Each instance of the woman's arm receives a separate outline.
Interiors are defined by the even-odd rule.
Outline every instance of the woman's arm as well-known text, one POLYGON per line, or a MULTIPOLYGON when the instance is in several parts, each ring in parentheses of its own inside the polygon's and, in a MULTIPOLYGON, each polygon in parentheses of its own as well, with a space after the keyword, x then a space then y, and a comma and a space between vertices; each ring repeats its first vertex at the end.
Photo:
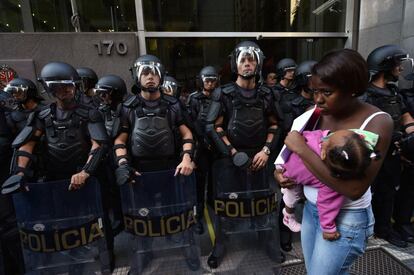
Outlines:
POLYGON ((379 115, 372 120, 366 130, 379 134, 379 139, 376 148, 381 157, 379 160, 373 160, 365 173, 364 177, 359 179, 343 180, 332 176, 329 170, 319 156, 315 153, 307 146, 303 137, 297 132, 290 132, 285 141, 286 146, 292 151, 299 155, 305 165, 315 177, 328 186, 339 193, 353 200, 359 199, 366 191, 375 178, 383 162, 390 144, 393 128, 393 122, 389 116, 379 115))

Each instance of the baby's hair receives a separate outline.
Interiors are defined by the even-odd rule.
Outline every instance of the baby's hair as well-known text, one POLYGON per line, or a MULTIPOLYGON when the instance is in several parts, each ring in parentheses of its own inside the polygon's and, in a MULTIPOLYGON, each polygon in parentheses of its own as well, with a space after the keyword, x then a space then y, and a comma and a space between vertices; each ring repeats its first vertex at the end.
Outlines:
POLYGON ((331 175, 338 178, 349 179, 356 178, 360 178, 365 175, 365 171, 371 162, 372 158, 376 159, 380 156, 376 153, 369 149, 363 137, 356 133, 351 133, 353 134, 346 138, 346 142, 341 146, 335 146, 328 149, 326 160, 327 164, 331 171, 331 175))

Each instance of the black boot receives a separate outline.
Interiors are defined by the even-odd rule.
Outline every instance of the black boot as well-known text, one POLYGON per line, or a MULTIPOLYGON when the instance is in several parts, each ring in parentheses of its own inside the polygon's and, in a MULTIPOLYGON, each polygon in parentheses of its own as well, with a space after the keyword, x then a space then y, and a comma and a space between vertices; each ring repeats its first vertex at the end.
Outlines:
POLYGON ((225 248, 224 244, 220 244, 216 243, 214 246, 212 251, 209 257, 208 256, 207 264, 208 264, 210 268, 217 268, 220 264, 224 257, 225 253, 225 248))

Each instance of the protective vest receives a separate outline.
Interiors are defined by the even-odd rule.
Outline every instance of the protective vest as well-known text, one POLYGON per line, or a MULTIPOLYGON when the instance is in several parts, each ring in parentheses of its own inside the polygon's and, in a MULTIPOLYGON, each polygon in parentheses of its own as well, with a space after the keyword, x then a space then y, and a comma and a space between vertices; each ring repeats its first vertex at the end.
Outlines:
POLYGON ((45 143, 44 148, 46 148, 47 154, 44 159, 45 163, 45 173, 47 178, 50 175, 59 176, 59 178, 64 178, 80 171, 84 164, 86 163, 91 146, 90 138, 88 134, 88 128, 89 116, 88 109, 81 107, 74 110, 65 120, 58 120, 55 118, 56 108, 54 105, 44 110, 39 113, 39 118, 45 122, 45 143))
POLYGON ((387 85, 389 92, 384 91, 384 89, 380 89, 373 86, 368 87, 365 97, 366 97, 366 102, 371 104, 377 107, 391 116, 394 122, 394 131, 400 131, 401 127, 402 109, 402 102, 401 97, 398 93, 398 88, 393 85, 387 85))
POLYGON ((297 92, 295 88, 286 88, 279 85, 274 88, 273 91, 275 102, 278 104, 281 111, 282 126, 285 131, 289 131, 292 125, 293 121, 296 117, 296 114, 292 103, 296 100, 301 97, 297 92))
POLYGON ((240 148, 251 149, 260 147, 265 143, 267 135, 267 119, 265 116, 265 91, 260 87, 252 98, 247 98, 242 95, 235 85, 223 87, 223 94, 230 96, 232 104, 232 112, 228 121, 227 128, 227 136, 230 140, 231 144, 236 148, 240 148))
POLYGON ((174 133, 170 116, 170 102, 161 97, 159 106, 149 108, 145 103, 138 100, 137 101, 133 110, 133 128, 130 141, 132 155, 137 158, 152 159, 167 157, 173 157, 175 154, 175 150, 174 133))

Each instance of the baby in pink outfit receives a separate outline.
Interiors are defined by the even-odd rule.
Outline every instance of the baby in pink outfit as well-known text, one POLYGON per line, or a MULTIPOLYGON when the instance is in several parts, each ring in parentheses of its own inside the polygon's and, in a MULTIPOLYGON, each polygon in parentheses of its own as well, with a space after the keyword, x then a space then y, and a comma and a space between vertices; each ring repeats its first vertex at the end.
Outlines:
MULTIPOLYGON (((318 154, 330 170, 332 176, 347 179, 363 177, 364 172, 369 165, 372 158, 378 157, 374 152, 374 148, 378 140, 378 135, 368 131, 357 129, 351 130, 340 130, 331 134, 326 130, 304 131, 302 134, 306 140, 307 145, 317 154, 318 154)), ((282 189, 283 197, 286 206, 283 210, 284 217, 282 222, 294 232, 300 231, 300 223, 297 222, 294 215, 294 208, 302 193, 302 185, 307 185, 318 188, 317 205, 320 222, 325 239, 334 240, 340 236, 336 229, 335 220, 344 202, 344 197, 321 182, 308 170, 300 158, 297 154, 292 153, 287 161, 283 166, 285 170, 284 177, 294 180, 298 185, 290 189, 282 189)))

